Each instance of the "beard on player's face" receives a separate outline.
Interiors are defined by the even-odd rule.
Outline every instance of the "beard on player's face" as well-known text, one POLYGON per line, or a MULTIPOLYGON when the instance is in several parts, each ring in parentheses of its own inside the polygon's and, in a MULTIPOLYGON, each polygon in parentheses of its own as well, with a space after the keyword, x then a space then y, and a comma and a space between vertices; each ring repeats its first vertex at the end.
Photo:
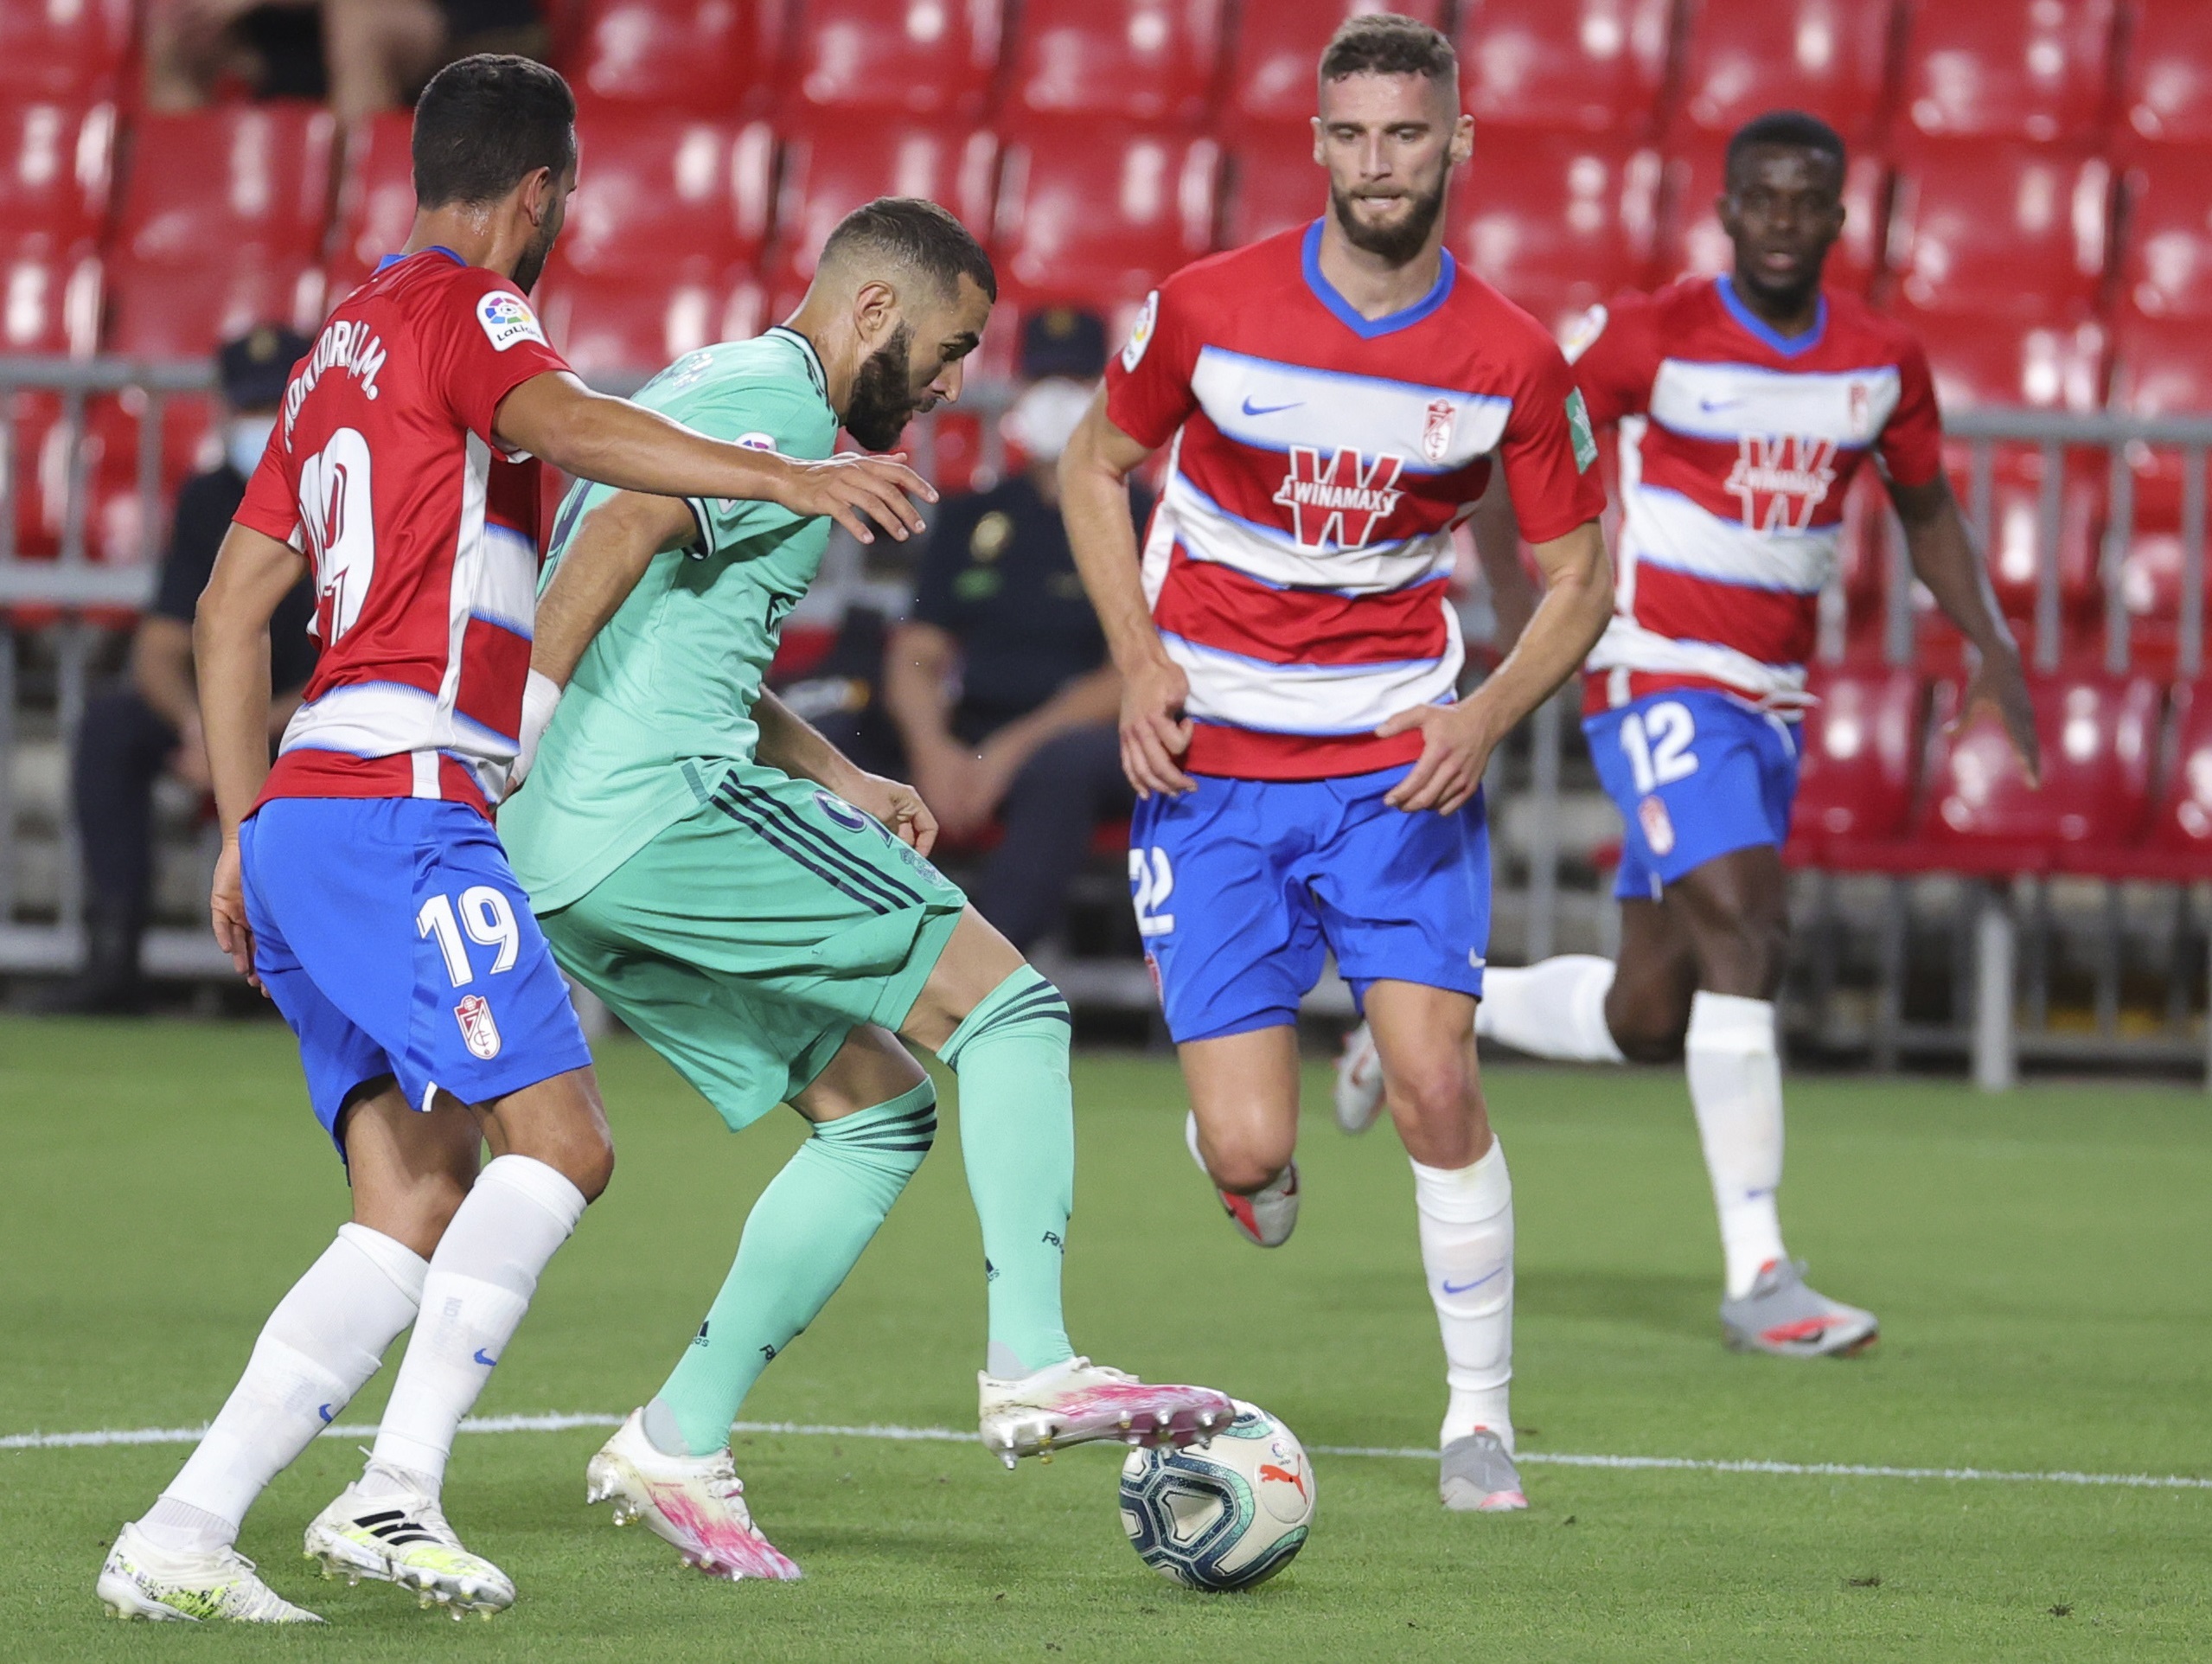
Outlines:
POLYGON ((1403 266, 1417 257, 1426 246, 1443 208, 1449 176, 1448 168, 1440 167, 1434 184, 1425 191, 1414 188, 1388 193, 1347 191, 1331 183, 1332 210, 1347 241, 1358 248, 1378 256, 1395 266, 1403 266), (1357 204, 1359 200, 1403 203, 1404 208, 1394 217, 1378 223, 1362 221, 1357 204))
POLYGON ((531 292, 548 259, 559 227, 557 221, 549 216, 518 260, 513 279, 517 288, 526 294, 531 292))
POLYGON ((911 324, 902 321, 885 344, 864 361, 856 373, 850 400, 841 425, 856 442, 867 451, 884 451, 892 448, 923 402, 912 392, 911 359, 914 331, 911 324))

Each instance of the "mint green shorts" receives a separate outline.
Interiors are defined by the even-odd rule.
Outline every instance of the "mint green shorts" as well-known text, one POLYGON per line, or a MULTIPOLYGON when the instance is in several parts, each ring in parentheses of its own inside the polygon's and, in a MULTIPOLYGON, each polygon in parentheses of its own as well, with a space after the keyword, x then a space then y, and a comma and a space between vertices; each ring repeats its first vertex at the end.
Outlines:
POLYGON ((967 905, 962 892, 878 821, 817 785, 755 763, 739 763, 711 788, 694 778, 703 802, 572 904, 540 918, 559 963, 680 1070, 737 1130, 800 1091, 826 1067, 853 1027, 871 1022, 895 1031, 907 1017, 967 905))

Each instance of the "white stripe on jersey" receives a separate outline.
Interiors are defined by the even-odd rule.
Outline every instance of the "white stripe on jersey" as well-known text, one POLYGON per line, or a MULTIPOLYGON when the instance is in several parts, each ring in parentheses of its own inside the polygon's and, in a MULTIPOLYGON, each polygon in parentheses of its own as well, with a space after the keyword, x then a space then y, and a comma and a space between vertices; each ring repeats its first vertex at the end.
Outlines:
POLYGON ((440 713, 436 695, 402 683, 380 682, 341 685, 297 709, 289 722, 279 750, 310 749, 341 752, 367 758, 393 754, 393 735, 404 733, 415 738, 404 750, 433 754, 443 750, 464 754, 463 761, 513 755, 514 741, 456 712, 440 713))
POLYGON ((1155 603, 1167 567, 1167 550, 1180 536, 1191 560, 1214 560, 1271 587, 1326 589, 1346 594, 1382 594, 1426 580, 1452 569, 1454 555, 1448 531, 1372 544, 1355 550, 1303 547, 1282 529, 1234 515, 1211 499, 1173 464, 1146 550, 1145 569, 1148 600, 1155 603))
POLYGON ((1281 454, 1301 446, 1328 453, 1346 450, 1402 458, 1405 472, 1425 474, 1454 472, 1496 450, 1511 412, 1511 399, 1312 368, 1243 355, 1210 345, 1201 348, 1190 384, 1205 415, 1224 436, 1242 445, 1281 454))
POLYGON ((1185 670, 1190 686, 1185 710, 1198 720, 1275 733, 1338 736, 1369 733, 1387 717, 1412 707, 1446 702, 1453 697, 1462 650, 1455 613, 1444 608, 1450 646, 1440 660, 1381 666, 1301 666, 1286 667, 1196 645, 1166 631, 1160 637, 1167 656, 1185 670))
POLYGON ((1841 525, 1793 533, 1754 530, 1738 520, 1718 516, 1684 495, 1640 481, 1623 484, 1624 522, 1619 541, 1624 565, 1643 561, 1729 584, 1794 593, 1818 593, 1834 569, 1841 525))
POLYGON ((1654 381, 1649 405, 1650 417, 1672 431, 1689 437, 1733 443, 1742 438, 1786 434, 1859 448, 1873 443, 1901 398, 1899 373, 1893 364, 1832 373, 1774 371, 1743 364, 1668 360, 1663 361, 1654 381))
POLYGON ((1803 665, 1768 665, 1732 649, 1712 643, 1672 639, 1651 631, 1627 617, 1616 612, 1587 662, 1589 671, 1605 671, 1620 668, 1644 673, 1691 675, 1720 682, 1756 698, 1801 694, 1807 676, 1803 665))

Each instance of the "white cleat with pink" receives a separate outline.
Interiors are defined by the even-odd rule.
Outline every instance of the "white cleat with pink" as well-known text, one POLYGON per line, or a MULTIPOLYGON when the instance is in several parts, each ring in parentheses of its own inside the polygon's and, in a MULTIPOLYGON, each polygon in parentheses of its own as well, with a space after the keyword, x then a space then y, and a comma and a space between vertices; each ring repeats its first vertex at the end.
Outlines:
POLYGON ((1236 1408, 1227 1394, 1198 1386, 1145 1384, 1132 1375, 1076 1357, 1014 1380, 978 1373, 981 1441, 1011 1469, 1019 1457, 1035 1454, 1047 1459, 1057 1448, 1104 1438, 1146 1447, 1199 1443, 1236 1419, 1236 1408))
POLYGON ((612 1521, 619 1526, 638 1520, 676 1549, 683 1561, 708 1575, 729 1580, 798 1580, 801 1568, 769 1542, 755 1525, 743 1497, 743 1485, 726 1448, 705 1457, 671 1456, 658 1450, 643 1431, 643 1409, 634 1412, 587 1465, 587 1504, 612 1501, 612 1521))

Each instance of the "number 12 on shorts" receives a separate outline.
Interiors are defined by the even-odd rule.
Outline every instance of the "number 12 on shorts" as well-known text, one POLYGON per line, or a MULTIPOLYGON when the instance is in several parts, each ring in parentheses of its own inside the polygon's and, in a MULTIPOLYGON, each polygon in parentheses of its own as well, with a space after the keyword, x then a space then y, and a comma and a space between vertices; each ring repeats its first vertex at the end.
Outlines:
POLYGON ((463 891, 457 900, 443 894, 432 895, 420 907, 417 919, 419 937, 434 938, 443 957, 451 985, 457 989, 469 985, 475 978, 462 936, 497 950, 490 975, 508 971, 516 963, 521 945, 519 928, 508 898, 495 886, 477 885, 463 891))
POLYGON ((1658 787, 1682 779, 1697 771, 1698 759, 1690 749, 1695 739, 1695 721, 1691 708, 1678 701, 1665 701, 1640 711, 1629 710, 1620 728, 1620 744, 1631 768, 1637 793, 1646 796, 1658 787))

